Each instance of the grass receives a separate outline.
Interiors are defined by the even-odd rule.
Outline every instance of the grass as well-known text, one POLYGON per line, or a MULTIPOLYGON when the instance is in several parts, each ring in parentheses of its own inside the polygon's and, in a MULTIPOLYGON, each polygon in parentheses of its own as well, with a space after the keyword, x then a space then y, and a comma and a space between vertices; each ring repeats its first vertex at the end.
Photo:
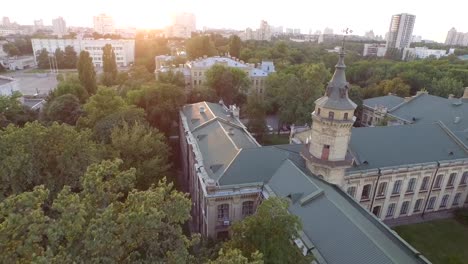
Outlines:
POLYGON ((401 226, 394 228, 396 232, 415 248, 419 251, 434 264, 443 263, 453 264, 463 263, 468 264, 468 226, 461 223, 454 219, 446 219, 442 220, 439 220, 416 224, 401 226))
POLYGON ((262 145, 272 145, 289 144, 289 134, 284 134, 278 135, 275 133, 273 134, 268 134, 263 136, 262 145))

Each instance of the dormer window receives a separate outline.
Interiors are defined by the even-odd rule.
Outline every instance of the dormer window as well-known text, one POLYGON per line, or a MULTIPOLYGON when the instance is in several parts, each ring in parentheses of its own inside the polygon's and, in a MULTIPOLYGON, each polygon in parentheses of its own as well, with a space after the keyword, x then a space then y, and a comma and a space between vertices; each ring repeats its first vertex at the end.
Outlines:
POLYGON ((334 112, 330 111, 328 117, 329 119, 333 120, 334 118, 334 112))
POLYGON ((348 120, 348 113, 344 113, 344 118, 342 119, 347 120, 348 120))

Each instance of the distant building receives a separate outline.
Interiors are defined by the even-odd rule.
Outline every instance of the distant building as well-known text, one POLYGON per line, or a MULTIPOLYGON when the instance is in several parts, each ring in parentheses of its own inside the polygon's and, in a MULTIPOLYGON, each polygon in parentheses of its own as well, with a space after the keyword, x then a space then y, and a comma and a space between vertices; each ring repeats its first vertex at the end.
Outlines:
POLYGON ((100 34, 114 34, 115 32, 115 28, 114 21, 112 17, 105 14, 101 14, 97 16, 94 16, 93 21, 94 27, 94 31, 100 34))
POLYGON ((369 30, 371 31, 366 32, 364 36, 365 37, 369 39, 373 40, 375 39, 375 35, 373 31, 374 30, 369 30))
POLYGON ((33 56, 14 56, 16 57, 11 57, 1 60, 0 61, 3 67, 12 71, 19 70, 21 70, 34 67, 36 64, 35 60, 33 56))
POLYGON ((12 95, 15 91, 19 91, 18 84, 18 80, 16 80, 16 79, 4 76, 0 76, 0 96, 8 96, 12 95))
POLYGON ((386 45, 384 44, 373 43, 371 44, 364 44, 363 56, 374 57, 381 57, 385 56, 386 50, 386 45))
POLYGON ((457 32, 455 28, 452 27, 452 29, 448 31, 445 43, 446 45, 455 46, 468 46, 468 33, 458 32, 457 32))
POLYGON ((433 57, 438 59, 445 56, 449 55, 446 50, 429 49, 426 47, 417 47, 413 48, 405 48, 403 49, 402 60, 419 59, 424 59, 432 56, 433 57))
POLYGON ((103 51, 103 47, 107 44, 112 45, 115 53, 117 66, 121 67, 124 66, 128 66, 134 62, 135 54, 135 40, 127 40, 119 39, 121 40, 99 39, 95 40, 91 39, 31 39, 35 60, 43 48, 45 49, 50 53, 54 53, 57 48, 59 48, 64 51, 66 46, 72 46, 78 55, 81 51, 85 51, 89 52, 95 67, 102 67, 103 65, 102 57, 103 51))
POLYGON ((38 19, 40 20, 34 20, 34 29, 37 30, 35 31, 40 30, 44 28, 44 24, 42 19, 38 19))
POLYGON ((292 35, 294 33, 294 29, 290 28, 286 28, 286 29, 285 33, 289 35, 292 35))
POLYGON ((300 29, 298 28, 297 28, 293 30, 293 34, 296 35, 300 35, 301 33, 300 29))
POLYGON ((405 13, 394 15, 392 17, 388 34, 387 45, 386 43, 387 48, 396 48, 400 49, 405 48, 409 48, 410 46, 416 16, 405 13))
POLYGON ((57 18, 52 20, 52 24, 53 30, 54 35, 56 35, 60 38, 68 33, 67 31, 66 24, 65 20, 61 17, 59 17, 57 18))
POLYGON ((2 20, 2 25, 6 27, 9 26, 10 26, 11 22, 10 24, 10 20, 9 17, 3 17, 2 20))
POLYGON ((418 43, 422 42, 422 37, 420 36, 413 35, 411 39, 411 43, 418 43))
MULTIPOLYGON (((239 35, 240 38, 245 41, 248 40, 263 40, 270 41, 272 36, 272 26, 269 25, 267 21, 263 20, 260 23, 260 27, 256 30, 252 30, 251 28, 247 28, 245 31, 240 34, 239 35)), ((288 34, 288 29, 286 29, 286 34, 288 34)))
POLYGON ((180 14, 176 14, 173 18, 172 25, 167 28, 166 31, 166 36, 169 37, 183 38, 186 39, 191 37, 191 33, 196 31, 196 18, 194 14, 192 13, 178 13, 180 14))
POLYGON ((333 29, 332 28, 328 28, 328 27, 324 29, 323 34, 326 35, 332 35, 333 33, 333 29))

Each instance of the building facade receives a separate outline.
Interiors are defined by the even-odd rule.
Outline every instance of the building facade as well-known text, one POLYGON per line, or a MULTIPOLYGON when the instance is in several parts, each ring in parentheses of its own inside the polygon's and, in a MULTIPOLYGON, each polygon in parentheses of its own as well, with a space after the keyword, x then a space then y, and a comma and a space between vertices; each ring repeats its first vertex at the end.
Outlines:
POLYGON ((78 55, 82 51, 88 51, 93 61, 94 67, 103 67, 102 55, 103 53, 103 48, 106 44, 110 44, 113 47, 115 54, 117 66, 121 67, 128 66, 134 62, 135 54, 135 40, 123 40, 99 39, 95 40, 91 39, 31 39, 32 43, 34 58, 36 59, 40 52, 45 49, 50 53, 54 53, 57 48, 64 50, 68 46, 72 46, 78 55))
POLYGON ((447 36, 445 42, 446 45, 453 46, 468 46, 468 31, 467 33, 459 32, 454 28, 453 27, 448 31, 447 36))
POLYGON ((114 34, 115 32, 115 27, 113 17, 109 16, 105 14, 101 14, 97 16, 94 16, 93 19, 94 31, 100 34, 114 34))
POLYGON ((421 59, 425 59, 431 57, 438 58, 436 59, 450 55, 451 53, 444 49, 440 50, 434 49, 430 49, 426 47, 416 47, 414 48, 404 48, 403 51, 402 56, 402 60, 421 59))
POLYGON ((386 45, 384 44, 373 43, 371 44, 364 44, 363 56, 372 57, 381 57, 385 56, 386 50, 386 45))
POLYGON ((60 38, 68 33, 65 20, 61 17, 59 17, 57 18, 52 20, 53 34, 58 36, 60 38))
POLYGON ((409 48, 410 46, 416 16, 405 13, 393 15, 391 21, 388 34, 387 42, 386 44, 387 48, 395 48, 399 49, 404 48, 409 48))
POLYGON ((19 91, 18 84, 18 80, 16 80, 16 79, 4 76, 0 76, 0 96, 9 96, 13 94, 14 92, 19 91))
POLYGON ((179 13, 175 15, 174 15, 172 19, 172 25, 167 28, 166 31, 166 36, 171 38, 175 37, 176 38, 182 38, 186 39, 191 38, 191 36, 192 32, 196 32, 196 18, 194 14, 192 13, 179 13))

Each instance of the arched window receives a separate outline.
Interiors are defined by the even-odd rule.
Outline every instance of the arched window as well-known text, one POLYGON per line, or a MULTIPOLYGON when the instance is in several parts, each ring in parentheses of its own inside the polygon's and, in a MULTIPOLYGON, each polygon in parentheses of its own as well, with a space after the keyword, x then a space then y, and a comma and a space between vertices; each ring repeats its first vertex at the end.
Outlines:
POLYGON ((428 206, 427 208, 429 209, 433 209, 435 204, 436 197, 432 197, 429 199, 428 206))
POLYGON ((384 182, 380 183, 378 188, 377 195, 378 197, 382 197, 385 196, 386 191, 387 187, 387 182, 384 182))
POLYGON ((328 118, 332 120, 334 119, 334 113, 335 112, 331 111, 330 110, 328 118))
POLYGON ((218 205, 218 219, 221 220, 229 219, 229 204, 220 204, 222 205, 218 205))
POLYGON ((448 188, 449 187, 453 186, 455 181, 456 175, 456 173, 451 173, 449 177, 449 179, 447 183, 448 188))
POLYGON ((403 215, 407 214, 409 205, 409 201, 404 201, 400 210, 400 214, 403 215))
POLYGON ((458 205, 460 201, 461 193, 457 193, 454 198, 453 203, 454 206, 458 205))
POLYGON ((424 177, 422 182, 421 185, 420 190, 423 191, 428 189, 429 177, 427 176, 425 177, 424 177))
POLYGON ((244 201, 242 205, 242 214, 244 217, 247 216, 252 215, 254 210, 254 202, 252 201, 244 201))
POLYGON ((421 206, 423 201, 423 199, 418 199, 415 204, 414 209, 413 211, 415 212, 419 212, 421 210, 421 206))
POLYGON ((434 188, 441 188, 442 180, 443 180, 443 176, 441 173, 439 176, 438 174, 435 182, 434 188))
POLYGON ((392 192, 392 194, 399 194, 400 192, 401 185, 402 181, 400 180, 396 180, 398 181, 395 181, 392 192))
POLYGON ((394 214, 396 204, 395 203, 391 203, 388 208, 387 211, 386 217, 392 217, 394 214))
POLYGON ((342 119, 347 120, 348 120, 348 113, 344 113, 344 118, 342 119))
POLYGON ((462 178, 460 182, 460 185, 466 185, 468 181, 468 171, 466 171, 465 173, 464 171, 462 178))
POLYGON ((364 186, 362 191, 361 200, 366 200, 370 198, 371 186, 371 184, 368 184, 364 186))
POLYGON ((352 187, 348 187, 347 192, 350 196, 355 197, 356 189, 356 187, 354 186, 350 186, 352 187))
POLYGON ((405 192, 410 193, 414 191, 415 181, 416 183, 416 178, 411 178, 408 183, 407 191, 405 192))
POLYGON ((447 206, 448 198, 449 200, 449 195, 447 194, 443 196, 440 206, 441 208, 445 208, 447 206))

